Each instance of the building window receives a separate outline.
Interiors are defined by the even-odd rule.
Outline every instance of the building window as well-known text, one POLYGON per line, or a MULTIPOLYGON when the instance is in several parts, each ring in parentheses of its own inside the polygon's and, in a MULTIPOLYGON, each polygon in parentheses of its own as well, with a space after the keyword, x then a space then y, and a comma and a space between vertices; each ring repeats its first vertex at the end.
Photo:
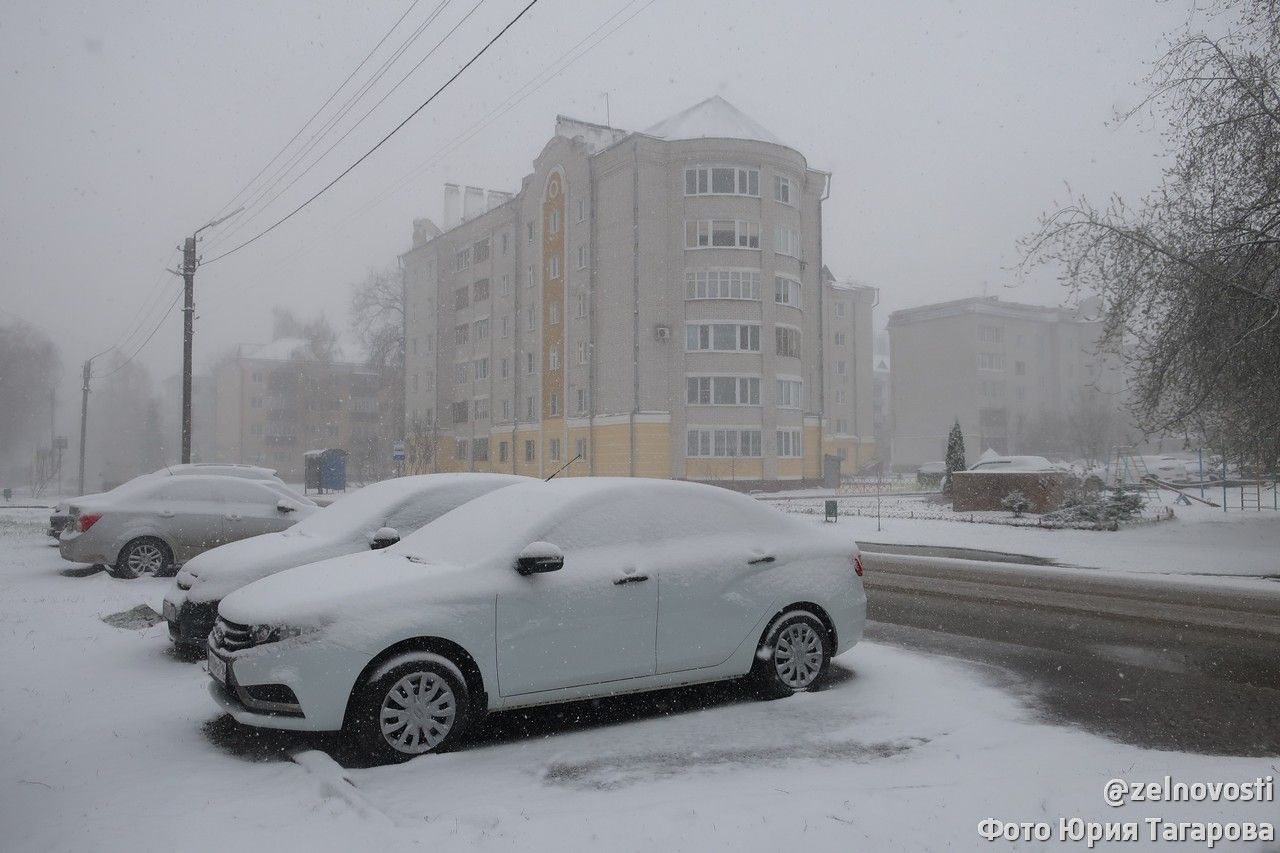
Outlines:
POLYGON ((550 350, 548 362, 548 370, 551 372, 557 372, 560 368, 560 352, 558 348, 554 348, 550 350))
POLYGON ((686 228, 686 249, 711 248, 736 248, 759 249, 759 223, 739 220, 687 220, 685 224, 686 228))
POLYGON ((499 462, 506 463, 509 459, 509 449, 508 442, 504 441, 499 443, 499 462))
POLYGON ((850 434, 848 421, 845 419, 836 419, 836 434, 846 435, 850 434))
POLYGON ((586 253, 585 246, 579 245, 577 248, 577 269, 581 270, 586 268, 586 253))
POLYGON ((747 457, 756 458, 761 456, 761 431, 757 429, 727 428, 689 428, 687 432, 687 457, 724 458, 747 457))
POLYGON ((585 199, 579 198, 576 202, 576 222, 584 222, 586 217, 585 208, 585 199))
POLYGON ((760 325, 715 323, 717 324, 687 324, 686 329, 686 351, 741 351, 760 352, 760 325))
POLYGON ((488 398, 478 398, 473 401, 473 420, 487 420, 490 415, 490 406, 488 398))
POLYGON ((1015 361, 1015 375, 1021 376, 1026 375, 1026 363, 1023 361, 1015 361))
POLYGON ((529 376, 535 373, 535 357, 534 353, 530 352, 526 354, 526 372, 529 376))
POLYGON ((531 463, 535 461, 536 455, 536 446, 534 440, 526 440, 524 443, 524 461, 527 463, 531 463))
POLYGON ((510 325, 510 318, 504 315, 501 319, 501 337, 505 339, 509 337, 510 325))
POLYGON ((256 383, 261 383, 263 380, 263 373, 260 371, 252 371, 252 381, 256 383))
POLYGON ((486 317, 475 321, 473 324, 474 340, 480 342, 488 340, 489 334, 489 321, 486 317))
POLYGON ((1003 330, 1001 327, 992 325, 979 325, 978 332, 979 341, 986 343, 1002 343, 1003 339, 1003 330))
POLYGON ((504 256, 508 253, 509 245, 509 237, 508 233, 504 231, 501 235, 501 252, 504 256))
POLYGON ((586 459, 587 455, 587 438, 579 438, 575 440, 575 458, 586 459))
POLYGON ((489 457, 489 438, 477 438, 472 440, 472 459, 475 461, 487 461, 489 457))
POLYGON ((534 399, 531 395, 526 398, 526 420, 532 421, 534 418, 534 399))
POLYGON ((740 195, 759 196, 759 169, 729 167, 694 167, 685 169, 685 194, 689 196, 700 195, 740 195))
POLYGON ((486 237, 475 243, 473 249, 473 262, 478 263, 488 260, 490 255, 490 239, 486 237))
POLYGON ((511 400, 505 398, 502 402, 502 421, 511 421, 511 400))
POLYGON ((454 306, 455 310, 462 310, 467 308, 470 303, 470 289, 464 286, 455 290, 454 306))
POLYGON ((1004 371, 1004 358, 1003 354, 997 353, 977 353, 977 369, 991 371, 1004 371))
POLYGON ((505 274, 501 276, 500 283, 500 295, 503 297, 507 297, 511 295, 510 274, 505 274))
POLYGON ((487 357, 476 360, 475 364, 475 369, 474 374, 477 381, 487 379, 489 375, 489 359, 487 357))
POLYGON ((587 318, 587 310, 588 302, 586 292, 579 292, 575 297, 575 316, 578 318, 587 318))
POLYGON ((510 376, 509 367, 510 363, 508 357, 503 357, 500 361, 500 379, 506 379, 510 376))
POLYGON ((577 343, 577 363, 580 365, 585 365, 588 361, 588 350, 586 342, 580 342, 577 343))
POLYGON ((527 330, 532 331, 536 328, 536 317, 534 307, 530 306, 526 312, 527 316, 526 321, 527 330))
POLYGON ((778 429, 777 434, 777 456, 781 458, 797 458, 802 456, 801 442, 802 430, 798 429, 778 429))
POLYGON ((419 391, 419 375, 416 373, 412 373, 412 389, 415 394, 419 391))
POLYGON ((426 336, 424 349, 425 353, 430 354, 434 352, 434 338, 433 334, 429 334, 426 336))
POLYGON ((427 391, 432 391, 435 387, 434 372, 427 372, 425 379, 425 387, 427 391))
POLYGON ((844 332, 836 332, 834 337, 836 338, 834 342, 836 346, 843 347, 846 345, 846 336, 844 332))
POLYGON ((560 210, 557 208, 551 211, 549 227, 549 232, 553 235, 559 233, 561 224, 560 219, 560 210))
POLYGON ((560 414, 560 398, 558 393, 552 393, 548 395, 548 417, 558 417, 560 414))
POLYGON ((759 271, 737 270, 713 270, 691 270, 686 272, 687 299, 723 299, 760 300, 760 275, 759 271))
POLYGON ((527 223, 527 239, 531 244, 534 240, 534 223, 530 222, 531 223, 527 223))
POLYGON ((777 175, 774 182, 775 200, 789 205, 793 204, 790 178, 781 175, 777 175))
POLYGON ((455 364, 455 385, 467 384, 470 380, 469 374, 470 370, 470 365, 466 362, 455 364))
POLYGON ((687 392, 686 403, 693 405, 760 405, 759 391, 760 379, 756 377, 712 376, 687 377, 687 392))
POLYGON ((799 329, 793 327, 777 325, 775 329, 776 354, 780 356, 793 357, 799 358, 801 354, 801 333, 799 329))
POLYGON ((481 279, 473 284, 472 290, 473 292, 472 298, 473 302, 477 303, 488 300, 490 295, 490 283, 488 279, 481 279))
POLYGON ((836 370, 835 371, 837 376, 844 376, 846 373, 846 362, 842 360, 838 360, 835 365, 836 370))
POLYGON ((560 446, 560 439, 556 438, 549 439, 548 451, 549 461, 557 462, 561 460, 560 446))
POLYGON ((800 408, 802 404, 801 396, 802 392, 802 382, 797 379, 786 379, 780 378, 776 380, 777 394, 777 406, 785 408, 800 408))
POLYGON ((536 283, 535 271, 534 270, 534 265, 530 264, 527 268, 526 287, 534 287, 536 283))
POLYGON ((460 460, 466 460, 467 454, 468 443, 466 439, 455 439, 455 459, 460 460))
POLYGON ((774 248, 776 253, 792 257, 799 258, 801 254, 800 233, 795 229, 779 225, 775 229, 775 239, 774 248))
POLYGON ((846 316, 846 305, 842 302, 836 302, 834 305, 834 316, 841 319, 846 316))
POLYGON ((468 269, 471 265, 471 247, 466 248, 455 252, 455 262, 454 271, 456 272, 468 269))
POLYGON ((775 303, 800 308, 801 306, 801 285, 799 281, 787 277, 775 276, 775 303))
POLYGON ((468 422, 469 408, 469 404, 465 401, 451 403, 451 413, 453 424, 464 423, 468 422))
POLYGON ((551 301, 548 306, 548 324, 551 326, 556 326, 560 324, 560 303, 557 301, 551 301))
POLYGON ((578 415, 582 415, 586 414, 587 408, 587 394, 586 389, 580 388, 576 390, 576 411, 578 415))
POLYGON ((553 254, 549 260, 549 280, 558 280, 560 277, 560 258, 558 254, 553 254))

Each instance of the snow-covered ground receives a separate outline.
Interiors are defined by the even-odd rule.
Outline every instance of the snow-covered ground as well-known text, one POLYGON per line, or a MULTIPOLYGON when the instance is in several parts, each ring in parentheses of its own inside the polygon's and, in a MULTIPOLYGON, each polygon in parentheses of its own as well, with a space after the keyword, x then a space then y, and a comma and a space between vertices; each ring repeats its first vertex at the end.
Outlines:
POLYGON ((447 850, 904 850, 992 848, 976 834, 982 818, 1051 822, 1076 816, 1097 820, 1275 820, 1275 804, 1104 806, 1101 789, 1108 779, 1216 781, 1275 775, 1274 759, 1205 757, 1143 750, 1040 721, 1030 699, 1011 693, 996 674, 948 660, 866 642, 841 658, 831 687, 822 692, 769 703, 748 700, 731 688, 704 689, 533 713, 528 721, 495 718, 487 733, 461 752, 418 759, 401 766, 343 771, 322 752, 305 752, 294 763, 282 757, 287 748, 331 747, 325 739, 260 738, 223 720, 205 692, 205 667, 172 658, 163 625, 140 630, 110 627, 100 617, 144 604, 158 609, 167 580, 117 581, 103 574, 71 576, 43 535, 41 512, 0 509, 0 821, 0 845, 6 850, 442 849, 447 850))
MULTIPOLYGON (((863 515, 843 515, 838 522, 860 543, 945 546, 987 550, 1049 558, 1065 565, 1154 574, 1235 577, 1280 577, 1280 512, 1270 509, 1240 511, 1237 504, 1229 512, 1199 504, 1173 506, 1174 518, 1165 521, 1127 525, 1115 532, 1024 527, 951 520, 911 518, 899 511, 910 498, 894 498, 895 515, 877 519, 863 515)), ((874 500, 857 499, 856 510, 874 512, 874 500)), ((807 501, 786 501, 779 506, 806 509, 807 501)), ((842 507, 854 505, 849 501, 842 501, 842 507)))

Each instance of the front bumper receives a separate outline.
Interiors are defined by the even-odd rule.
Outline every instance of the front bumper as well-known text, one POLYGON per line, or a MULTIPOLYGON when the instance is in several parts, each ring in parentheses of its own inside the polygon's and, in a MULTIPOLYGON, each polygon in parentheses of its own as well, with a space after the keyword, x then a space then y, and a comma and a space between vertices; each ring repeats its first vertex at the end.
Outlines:
POLYGON ((181 603, 172 602, 166 597, 163 607, 163 614, 168 626, 170 638, 176 645, 203 647, 216 621, 218 602, 192 602, 184 599, 181 603))

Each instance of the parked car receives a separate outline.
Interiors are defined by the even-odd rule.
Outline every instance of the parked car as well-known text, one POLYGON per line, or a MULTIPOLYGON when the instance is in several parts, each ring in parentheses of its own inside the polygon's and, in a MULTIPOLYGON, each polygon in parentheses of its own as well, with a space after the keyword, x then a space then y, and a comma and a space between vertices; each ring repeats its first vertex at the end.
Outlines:
POLYGON ((290 568, 334 557, 389 546, 463 503, 499 488, 530 481, 529 477, 479 473, 410 476, 372 484, 339 499, 322 513, 313 515, 287 530, 223 545, 195 557, 181 569, 164 601, 162 611, 174 644, 203 646, 214 624, 219 601, 233 591, 252 582, 290 568))
POLYGON ((243 587, 222 600, 207 652, 211 694, 238 722, 258 727, 316 731, 343 730, 377 761, 390 762, 449 748, 484 712, 749 676, 766 696, 784 696, 819 685, 833 656, 853 646, 863 634, 866 603, 857 544, 735 492, 687 482, 612 478, 583 478, 504 487, 464 504, 391 547, 293 568, 243 587))
POLYGON ((211 475, 192 475, 175 477, 142 477, 103 495, 75 499, 68 508, 71 519, 58 540, 61 557, 75 563, 105 564, 114 576, 131 579, 145 574, 160 574, 222 544, 284 529, 320 510, 313 502, 279 484, 238 477, 211 475))
POLYGON ((277 483, 281 486, 286 485, 276 475, 275 470, 247 464, 235 463, 207 463, 203 462, 172 465, 148 474, 144 474, 106 492, 86 495, 56 504, 50 517, 47 535, 57 539, 70 519, 69 508, 72 502, 101 497, 142 478, 190 475, 211 475, 232 476, 277 483))
POLYGON ((998 456, 982 460, 970 467, 968 471, 1000 471, 1023 472, 1065 472, 1070 470, 1066 467, 1052 462, 1045 457, 1021 455, 1022 456, 998 456))
POLYGON ((942 461, 927 462, 920 466, 917 472, 917 482, 920 487, 936 486, 940 485, 946 473, 946 463, 942 461))

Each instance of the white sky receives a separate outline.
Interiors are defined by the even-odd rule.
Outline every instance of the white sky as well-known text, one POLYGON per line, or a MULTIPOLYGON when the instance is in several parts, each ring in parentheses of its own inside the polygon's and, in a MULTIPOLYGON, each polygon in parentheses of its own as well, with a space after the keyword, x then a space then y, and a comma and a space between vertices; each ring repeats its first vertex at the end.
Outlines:
MULTIPOLYGON (((834 172, 832 195, 825 208, 825 262, 837 273, 882 287, 879 325, 896 308, 988 292, 1028 302, 1057 303, 1064 296, 1048 274, 1010 291, 1016 241, 1069 185, 1094 197, 1141 194, 1159 179, 1161 139, 1150 122, 1115 127, 1111 117, 1141 96, 1140 78, 1168 32, 1186 20, 1190 1, 1088 0, 1081 2, 910 2, 791 3, 657 0, 599 46, 432 166, 429 160, 627 3, 542 0, 502 41, 380 151, 302 214, 237 255, 201 270, 197 277, 197 365, 235 343, 267 340, 271 305, 288 302, 344 322, 348 285, 406 249, 414 216, 438 218, 444 181, 513 190, 551 133, 557 113, 603 122, 605 91, 609 91, 613 125, 638 130, 717 92, 802 151, 813 167, 834 172)), ((81 360, 127 335, 143 309, 166 306, 181 280, 161 271, 182 236, 209 219, 288 140, 411 2, 198 2, 167 0, 156 3, 12 3, 0 19, 0 101, 6 121, 6 161, 0 175, 0 309, 56 331, 64 362, 62 411, 71 413, 81 360)), ((485 0, 470 20, 350 137, 227 245, 269 223, 315 191, 404 117, 524 4, 510 0, 485 0)), ((139 357, 158 382, 181 366, 181 318, 176 309, 139 357)), ((454 0, 373 91, 380 97, 475 1, 454 0)), ((385 56, 441 0, 422 0, 378 55, 385 56)))

